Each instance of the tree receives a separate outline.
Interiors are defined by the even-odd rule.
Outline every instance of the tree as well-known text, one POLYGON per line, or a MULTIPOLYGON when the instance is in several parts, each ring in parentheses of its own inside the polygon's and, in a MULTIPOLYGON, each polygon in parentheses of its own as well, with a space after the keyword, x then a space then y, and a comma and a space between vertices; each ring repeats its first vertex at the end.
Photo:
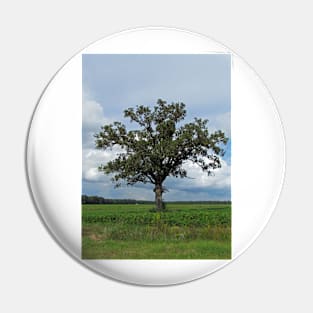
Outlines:
POLYGON ((166 191, 164 181, 170 176, 183 178, 187 177, 187 172, 183 167, 184 162, 189 160, 198 165, 210 175, 214 169, 221 167, 220 156, 224 156, 224 150, 220 147, 226 144, 228 140, 220 129, 210 134, 207 128, 208 119, 195 118, 193 122, 182 125, 180 123, 186 116, 185 104, 180 102, 168 104, 160 98, 153 108, 141 105, 124 110, 124 117, 138 124, 139 129, 127 131, 126 126, 120 122, 102 126, 100 132, 94 135, 97 149, 107 149, 117 145, 122 152, 113 160, 104 165, 99 166, 99 171, 109 174, 114 174, 112 180, 117 188, 121 185, 121 181, 125 181, 129 186, 137 183, 154 184, 156 210, 160 212, 163 208, 162 194, 166 191))

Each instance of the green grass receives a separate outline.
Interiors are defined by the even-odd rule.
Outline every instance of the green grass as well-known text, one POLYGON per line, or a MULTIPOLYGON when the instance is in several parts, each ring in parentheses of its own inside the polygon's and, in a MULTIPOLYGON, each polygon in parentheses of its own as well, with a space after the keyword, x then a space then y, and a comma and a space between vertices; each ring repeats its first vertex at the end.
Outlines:
POLYGON ((82 205, 82 258, 87 259, 231 259, 231 205, 224 204, 168 203, 166 212, 162 213, 150 212, 154 205, 148 204, 137 205, 129 204, 82 205))

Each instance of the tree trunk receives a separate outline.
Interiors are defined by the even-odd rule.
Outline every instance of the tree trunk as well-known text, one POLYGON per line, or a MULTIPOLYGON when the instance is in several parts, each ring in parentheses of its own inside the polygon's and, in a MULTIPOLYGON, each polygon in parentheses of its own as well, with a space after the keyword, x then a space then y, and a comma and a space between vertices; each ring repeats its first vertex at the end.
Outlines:
POLYGON ((156 210, 159 211, 163 210, 163 205, 162 196, 163 190, 162 185, 156 185, 154 190, 155 192, 155 198, 156 210))

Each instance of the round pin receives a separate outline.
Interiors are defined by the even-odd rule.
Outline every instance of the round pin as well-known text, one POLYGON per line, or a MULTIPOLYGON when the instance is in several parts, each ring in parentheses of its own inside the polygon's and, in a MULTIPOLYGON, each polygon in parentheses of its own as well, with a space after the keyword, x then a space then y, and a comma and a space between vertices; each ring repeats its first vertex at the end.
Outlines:
POLYGON ((78 261, 99 274, 125 282, 144 285, 167 285, 187 282, 207 275, 225 266, 245 251, 261 232, 268 221, 278 200, 284 176, 285 154, 283 130, 275 104, 269 92, 255 72, 239 56, 215 41, 198 34, 178 29, 159 27, 147 27, 121 32, 93 43, 70 59, 55 75, 42 94, 32 119, 27 145, 27 167, 30 186, 37 209, 46 227, 57 242, 78 261))

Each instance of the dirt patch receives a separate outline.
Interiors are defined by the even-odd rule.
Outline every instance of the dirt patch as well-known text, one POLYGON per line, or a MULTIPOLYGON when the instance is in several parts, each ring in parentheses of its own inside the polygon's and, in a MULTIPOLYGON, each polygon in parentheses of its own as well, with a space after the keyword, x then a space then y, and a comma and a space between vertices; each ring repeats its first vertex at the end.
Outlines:
POLYGON ((88 236, 90 237, 89 238, 95 241, 100 241, 102 239, 101 236, 100 236, 96 234, 92 234, 88 236))

